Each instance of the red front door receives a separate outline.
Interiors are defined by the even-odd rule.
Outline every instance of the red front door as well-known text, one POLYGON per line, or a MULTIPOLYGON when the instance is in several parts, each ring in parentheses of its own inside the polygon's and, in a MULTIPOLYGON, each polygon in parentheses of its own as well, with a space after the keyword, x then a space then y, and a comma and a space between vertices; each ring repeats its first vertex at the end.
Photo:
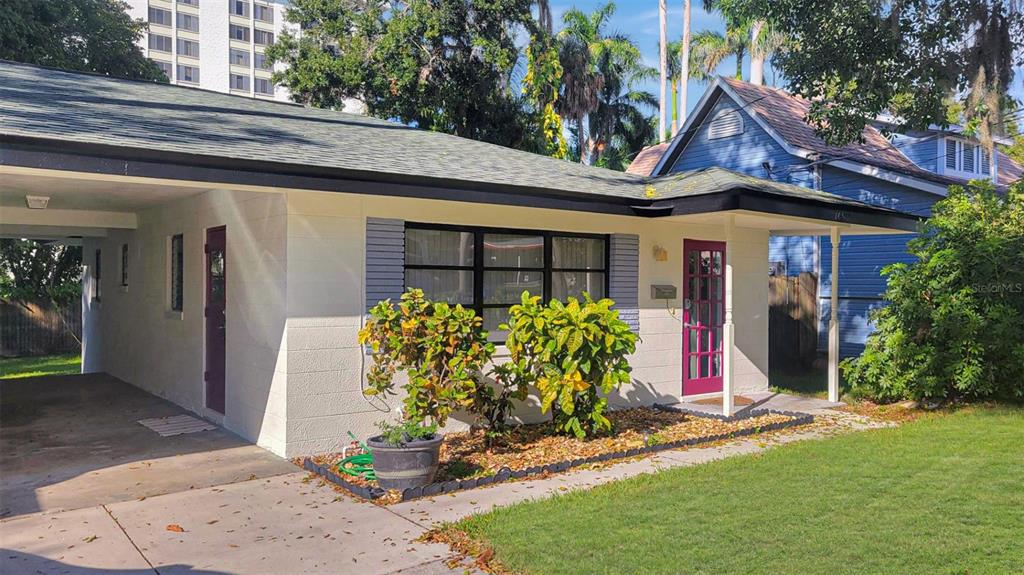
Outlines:
POLYGON ((205 313, 206 335, 206 365, 205 372, 206 394, 206 407, 220 413, 225 413, 225 347, 226 343, 225 322, 226 286, 226 231, 224 226, 208 229, 206 241, 206 300, 205 313))
POLYGON ((690 395, 723 391, 722 367, 723 363, 722 342, 724 315, 724 292, 725 242, 684 240, 684 299, 683 316, 684 322, 683 345, 683 395, 690 395))

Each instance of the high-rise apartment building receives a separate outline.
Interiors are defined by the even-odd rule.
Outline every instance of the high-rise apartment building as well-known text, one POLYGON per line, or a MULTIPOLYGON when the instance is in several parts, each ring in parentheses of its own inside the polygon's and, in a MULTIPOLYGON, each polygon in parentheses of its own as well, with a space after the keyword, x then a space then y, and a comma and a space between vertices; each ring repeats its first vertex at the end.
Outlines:
POLYGON ((281 87, 275 87, 271 81, 272 68, 264 56, 264 49, 273 43, 284 27, 285 0, 129 0, 131 16, 148 21, 150 27, 141 42, 145 54, 158 63, 172 83, 193 86, 216 91, 267 99, 288 100, 288 91, 281 87))

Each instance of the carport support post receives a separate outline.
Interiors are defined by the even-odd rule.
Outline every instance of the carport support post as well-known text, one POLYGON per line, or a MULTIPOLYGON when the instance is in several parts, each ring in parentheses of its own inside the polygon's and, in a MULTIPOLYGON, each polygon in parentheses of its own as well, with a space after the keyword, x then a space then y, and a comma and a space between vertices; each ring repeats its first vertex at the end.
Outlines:
POLYGON ((832 402, 839 402, 839 322, 838 318, 839 306, 839 252, 840 234, 838 226, 831 226, 831 261, 830 312, 828 328, 828 399, 832 402))
POLYGON ((722 374, 723 378, 723 415, 731 416, 734 410, 733 353, 734 334, 733 315, 733 257, 736 252, 733 248, 734 230, 734 215, 726 215, 725 235, 726 245, 724 257, 725 270, 723 336, 722 374))

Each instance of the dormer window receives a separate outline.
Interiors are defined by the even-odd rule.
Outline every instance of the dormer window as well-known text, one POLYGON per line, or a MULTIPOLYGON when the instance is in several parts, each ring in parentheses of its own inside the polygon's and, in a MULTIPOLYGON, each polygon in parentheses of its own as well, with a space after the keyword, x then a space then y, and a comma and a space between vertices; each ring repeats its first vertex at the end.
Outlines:
POLYGON ((944 160, 942 173, 967 178, 989 177, 991 175, 990 156, 988 151, 985 147, 961 138, 947 137, 943 139, 944 148, 943 153, 944 160))

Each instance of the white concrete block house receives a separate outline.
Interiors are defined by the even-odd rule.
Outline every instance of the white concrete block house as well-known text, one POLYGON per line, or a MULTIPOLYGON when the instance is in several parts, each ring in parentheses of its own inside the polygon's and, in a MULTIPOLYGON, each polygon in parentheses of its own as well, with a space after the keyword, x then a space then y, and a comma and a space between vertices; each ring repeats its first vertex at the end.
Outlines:
POLYGON ((588 167, 365 117, 191 89, 0 63, 0 236, 82 240, 86 265, 84 370, 106 372, 195 412, 280 455, 291 456, 335 449, 352 432, 366 437, 384 414, 361 394, 367 360, 355 338, 369 306, 410 286, 477 308, 491 327, 524 288, 560 299, 584 290, 616 299, 620 313, 643 339, 631 361, 635 382, 611 398, 616 405, 675 402, 686 396, 721 395, 727 408, 734 393, 768 388, 768 293, 765 279, 769 234, 889 234, 915 229, 914 216, 809 189, 712 168, 651 178, 588 167), (48 196, 47 209, 28 208, 25 196, 48 196))

